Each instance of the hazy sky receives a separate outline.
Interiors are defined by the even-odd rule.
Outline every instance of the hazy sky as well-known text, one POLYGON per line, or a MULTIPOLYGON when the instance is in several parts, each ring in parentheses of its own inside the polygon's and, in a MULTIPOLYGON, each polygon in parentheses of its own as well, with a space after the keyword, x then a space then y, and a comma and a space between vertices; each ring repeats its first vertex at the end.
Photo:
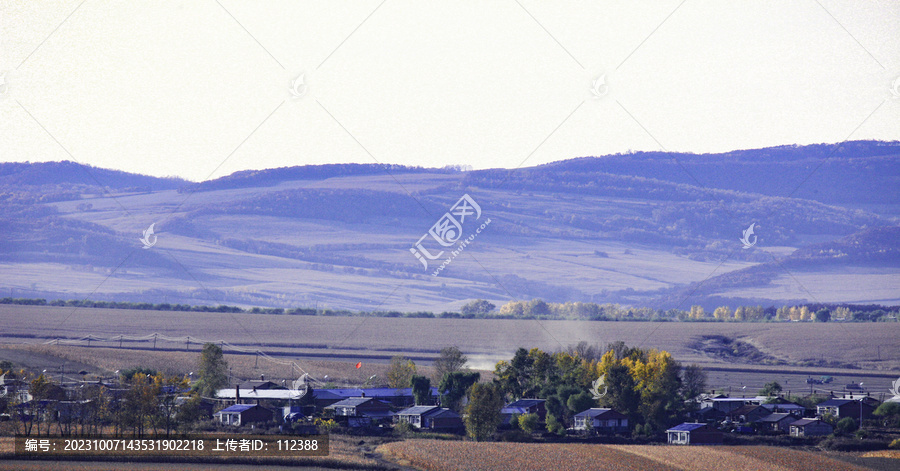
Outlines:
POLYGON ((520 0, 431 2, 394 0, 294 2, 206 1, 0 1, 0 72, 5 71, 0 100, 0 161, 69 160, 160 176, 177 175, 196 181, 244 169, 338 162, 375 162, 430 166, 464 163, 478 168, 532 165, 574 157, 640 150, 717 151, 797 143, 839 142, 848 139, 900 139, 900 100, 890 92, 900 93, 900 7, 899 1, 794 0, 758 1, 706 0, 571 2, 520 0), (302 73, 305 80, 296 98, 289 87, 302 73))

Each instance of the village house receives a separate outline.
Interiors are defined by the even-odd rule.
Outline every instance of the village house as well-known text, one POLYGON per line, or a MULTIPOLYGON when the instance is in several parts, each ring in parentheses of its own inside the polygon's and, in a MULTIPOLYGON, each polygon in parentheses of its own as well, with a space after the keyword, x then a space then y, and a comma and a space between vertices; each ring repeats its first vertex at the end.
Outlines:
MULTIPOLYGON (((412 407, 415 403, 411 388, 331 388, 327 389, 313 389, 312 394, 313 402, 319 410, 345 399, 356 397, 367 397, 381 400, 389 403, 395 407, 412 407)), ((439 395, 436 387, 432 387, 430 393, 430 398, 433 403, 439 395)))
POLYGON ((806 419, 800 419, 790 424, 789 428, 791 436, 798 437, 823 436, 832 434, 834 430, 830 424, 819 419, 808 418, 806 419))
POLYGON ((390 410, 391 404, 378 399, 366 397, 357 397, 342 400, 335 403, 324 408, 324 412, 352 427, 366 427, 386 420, 391 418, 393 414, 390 410))
POLYGON ((817 416, 822 417, 829 414, 837 418, 851 417, 858 421, 860 418, 860 407, 862 407, 862 418, 865 419, 870 417, 876 408, 868 402, 855 399, 842 399, 834 398, 823 402, 817 405, 817 416))
POLYGON ((625 433, 629 431, 628 417, 614 410, 606 408, 592 408, 579 413, 574 416, 574 430, 593 430, 600 433, 625 433))
POLYGON ((777 403, 770 403, 762 404, 761 407, 765 408, 773 413, 789 413, 797 418, 802 418, 806 416, 809 411, 804 406, 788 401, 777 403))
POLYGON ((215 413, 214 417, 218 419, 222 424, 228 425, 239 426, 269 422, 273 420, 274 414, 271 410, 255 404, 237 404, 228 407, 215 413))
POLYGON ((509 425, 512 417, 528 414, 536 414, 540 422, 544 422, 546 418, 546 411, 545 404, 546 400, 542 399, 520 399, 506 405, 501 410, 501 425, 509 425))
POLYGON ((769 409, 760 405, 748 404, 728 412, 725 415, 726 420, 737 423, 749 423, 754 422, 772 413, 769 409))
POLYGON ((398 423, 405 422, 416 428, 437 431, 457 431, 464 428, 463 422, 460 415, 449 409, 436 406, 416 406, 397 412, 396 418, 398 423))
POLYGON ((724 434, 711 425, 700 423, 683 423, 667 430, 668 440, 668 444, 689 445, 714 445, 722 443, 724 434))
POLYGON ((796 417, 789 413, 773 413, 759 419, 754 422, 757 426, 760 432, 769 433, 787 433, 789 429, 790 424, 798 420, 796 417))
POLYGON ((718 397, 710 397, 712 398, 705 399, 700 403, 701 408, 707 407, 711 407, 720 412, 727 413, 737 409, 746 405, 760 405, 766 398, 755 397, 751 398, 718 397))

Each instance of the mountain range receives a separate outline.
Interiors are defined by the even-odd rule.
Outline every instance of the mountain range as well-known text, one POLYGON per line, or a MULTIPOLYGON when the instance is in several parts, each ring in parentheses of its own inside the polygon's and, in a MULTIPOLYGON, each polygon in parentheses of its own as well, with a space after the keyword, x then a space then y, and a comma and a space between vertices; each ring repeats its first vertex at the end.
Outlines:
POLYGON ((479 297, 500 304, 512 300, 585 301, 669 308, 747 304, 774 305, 808 302, 900 304, 900 142, 858 141, 835 144, 775 147, 714 154, 643 152, 571 159, 533 167, 469 171, 373 164, 337 164, 244 171, 198 184, 177 178, 159 178, 68 162, 0 163, 0 293, 20 297, 72 298, 275 307, 325 307, 362 310, 449 311, 479 297), (152 223, 154 232, 149 245, 141 240, 152 223))

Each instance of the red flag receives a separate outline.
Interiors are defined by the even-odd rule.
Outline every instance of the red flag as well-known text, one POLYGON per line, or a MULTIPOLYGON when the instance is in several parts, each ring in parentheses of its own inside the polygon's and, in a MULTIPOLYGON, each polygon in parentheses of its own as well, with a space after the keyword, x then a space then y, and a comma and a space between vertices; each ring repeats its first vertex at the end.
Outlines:
POLYGON ((361 362, 359 362, 356 364, 356 368, 358 369, 361 368, 361 364, 362 366, 361 362))

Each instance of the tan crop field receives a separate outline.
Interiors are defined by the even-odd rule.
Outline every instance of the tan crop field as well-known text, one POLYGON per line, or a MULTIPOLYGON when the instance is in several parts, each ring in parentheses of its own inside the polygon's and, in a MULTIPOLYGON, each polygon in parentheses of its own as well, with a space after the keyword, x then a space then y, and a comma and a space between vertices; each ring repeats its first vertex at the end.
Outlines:
MULTIPOLYGON (((85 357, 85 362, 109 371, 152 360, 184 373, 190 371, 201 341, 224 341, 249 351, 230 360, 246 369, 270 368, 275 377, 297 377, 290 367, 258 360, 252 352, 259 350, 282 360, 296 361, 303 369, 318 377, 331 372, 350 381, 371 376, 397 352, 414 358, 419 365, 427 365, 444 346, 456 345, 469 355, 472 367, 490 370, 496 361, 509 358, 517 347, 536 347, 551 351, 566 348, 583 340, 600 347, 619 339, 629 345, 663 349, 671 352, 679 361, 711 367, 711 387, 756 387, 773 378, 801 390, 807 375, 834 375, 837 390, 849 381, 864 381, 868 389, 885 392, 900 369, 900 357, 897 353, 900 323, 722 323, 545 321, 525 320, 380 318, 153 311, 0 305, 0 343, 11 345, 55 343, 55 338, 63 339, 58 350, 41 350, 54 356, 85 357), (704 354, 692 345, 705 335, 718 335, 746 342, 767 356, 792 364, 809 360, 825 360, 834 364, 853 365, 856 369, 829 367, 772 366, 730 362, 704 354), (152 340, 117 342, 118 336, 146 336, 156 333, 182 341, 157 341, 158 352, 154 354, 152 340), (372 369, 354 372, 357 360, 372 369), (180 353, 189 355, 167 357, 160 352, 180 353), (189 345, 182 340, 190 335, 189 345)), ((226 348, 228 354, 240 353, 226 348)))
POLYGON ((691 447, 631 445, 486 443, 425 440, 409 440, 381 445, 377 450, 402 465, 410 465, 426 471, 459 471, 475 469, 509 470, 532 469, 545 469, 581 471, 585 469, 598 470, 697 470, 786 471, 792 470, 807 471, 834 470, 862 471, 866 469, 818 454, 775 447, 691 447))

